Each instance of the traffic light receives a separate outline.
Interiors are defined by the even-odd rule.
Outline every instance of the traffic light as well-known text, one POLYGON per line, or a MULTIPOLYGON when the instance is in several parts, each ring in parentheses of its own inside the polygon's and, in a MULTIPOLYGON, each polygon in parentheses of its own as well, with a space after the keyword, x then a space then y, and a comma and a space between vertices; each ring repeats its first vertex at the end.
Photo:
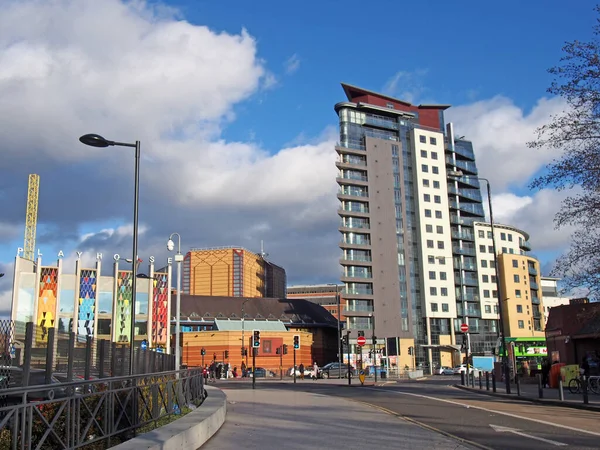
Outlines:
POLYGON ((206 350, 207 349, 203 348, 201 350, 201 356, 205 356, 206 354, 206 350))
POLYGON ((413 348, 412 346, 408 348, 408 353, 409 355, 413 355, 414 353, 414 346, 413 348))
POLYGON ((288 354, 288 348, 287 344, 283 344, 283 353, 284 355, 288 354))
POLYGON ((259 348, 260 346, 260 331, 258 330, 254 330, 253 333, 253 341, 252 343, 254 348, 259 348))
POLYGON ((372 352, 370 349, 368 353, 369 358, 372 358, 373 353, 372 352))
POLYGON ((227 350, 225 350, 224 355, 224 359, 229 359, 229 351, 227 350))
POLYGON ((246 348, 242 348, 241 351, 241 356, 247 356, 247 350, 246 348))
POLYGON ((281 348, 278 347, 276 350, 276 354, 279 355, 281 354, 281 348))
POLYGON ((345 346, 349 345, 348 344, 348 336, 347 334, 342 337, 342 344, 345 346))
POLYGON ((294 335, 293 340, 294 349, 296 350, 300 349, 300 336, 298 335, 294 335))

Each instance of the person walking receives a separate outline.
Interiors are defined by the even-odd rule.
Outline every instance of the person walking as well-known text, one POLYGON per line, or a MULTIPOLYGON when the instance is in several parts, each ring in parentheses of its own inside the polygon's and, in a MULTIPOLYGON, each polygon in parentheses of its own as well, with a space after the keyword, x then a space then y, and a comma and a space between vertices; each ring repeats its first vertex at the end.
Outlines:
POLYGON ((303 380, 304 378, 304 372, 305 368, 302 362, 301 362, 298 368, 299 372, 300 379, 303 380))
POLYGON ((319 368, 316 361, 315 361, 313 365, 313 379, 315 382, 318 378, 319 372, 319 368))
POLYGON ((551 367, 549 359, 545 359, 542 366, 542 386, 545 388, 549 387, 549 378, 551 367))

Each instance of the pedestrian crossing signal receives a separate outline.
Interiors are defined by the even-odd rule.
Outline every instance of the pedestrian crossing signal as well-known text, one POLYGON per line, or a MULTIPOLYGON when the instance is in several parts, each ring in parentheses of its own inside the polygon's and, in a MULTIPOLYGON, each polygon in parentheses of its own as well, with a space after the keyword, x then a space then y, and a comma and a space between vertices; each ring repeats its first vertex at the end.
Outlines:
POLYGON ((294 349, 296 350, 300 349, 300 336, 298 335, 294 335, 293 340, 294 349))
POLYGON ((253 341, 252 343, 254 348, 259 348, 260 346, 260 331, 258 330, 254 330, 253 333, 253 341))

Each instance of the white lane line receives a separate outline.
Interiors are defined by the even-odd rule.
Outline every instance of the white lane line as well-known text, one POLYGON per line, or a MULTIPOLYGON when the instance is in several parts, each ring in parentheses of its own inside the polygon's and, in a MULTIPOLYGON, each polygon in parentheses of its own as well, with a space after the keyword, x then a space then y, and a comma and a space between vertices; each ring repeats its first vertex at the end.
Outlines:
POLYGON ((382 391, 394 393, 400 395, 407 395, 451 404, 459 406, 481 410, 491 413, 498 414, 520 419, 534 422, 554 427, 591 435, 600 437, 600 433, 590 431, 569 426, 554 423, 538 419, 522 416, 515 414, 494 410, 478 406, 468 405, 455 401, 446 399, 442 399, 424 395, 399 391, 388 389, 366 387, 365 389, 369 389, 377 391, 382 391))
POLYGON ((540 441, 556 446, 567 446, 567 444, 560 442, 531 435, 525 433, 518 429, 507 427, 494 425, 490 424, 490 426, 494 431, 502 433, 510 433, 524 437, 540 441))

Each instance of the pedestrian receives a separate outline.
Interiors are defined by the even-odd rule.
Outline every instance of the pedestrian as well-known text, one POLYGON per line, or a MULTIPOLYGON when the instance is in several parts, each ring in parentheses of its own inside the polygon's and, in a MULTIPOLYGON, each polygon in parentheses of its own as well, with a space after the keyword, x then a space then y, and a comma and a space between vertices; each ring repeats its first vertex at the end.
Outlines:
POLYGON ((234 366, 232 374, 233 374, 233 378, 237 378, 238 377, 237 366, 234 366))
POLYGON ((318 378, 318 372, 319 368, 316 361, 315 361, 313 365, 313 379, 315 382, 318 378))
POLYGON ((210 376, 209 381, 216 381, 216 363, 213 361, 210 366, 209 368, 209 372, 210 376))
POLYGON ((301 362, 298 368, 300 377, 300 379, 304 380, 304 372, 305 368, 302 362, 301 362))
POLYGON ((588 379, 590 374, 590 366, 588 362, 587 356, 583 356, 582 363, 580 367, 580 371, 581 375, 588 379))
POLYGON ((545 359, 542 366, 542 384, 544 388, 550 387, 549 386, 549 378, 551 367, 550 363, 548 359, 545 359))
POLYGON ((241 374, 242 378, 248 377, 247 376, 247 369, 246 365, 244 361, 242 361, 241 366, 241 374))
POLYGON ((204 379, 204 383, 207 383, 208 381, 208 367, 205 365, 202 370, 202 374, 204 379))

